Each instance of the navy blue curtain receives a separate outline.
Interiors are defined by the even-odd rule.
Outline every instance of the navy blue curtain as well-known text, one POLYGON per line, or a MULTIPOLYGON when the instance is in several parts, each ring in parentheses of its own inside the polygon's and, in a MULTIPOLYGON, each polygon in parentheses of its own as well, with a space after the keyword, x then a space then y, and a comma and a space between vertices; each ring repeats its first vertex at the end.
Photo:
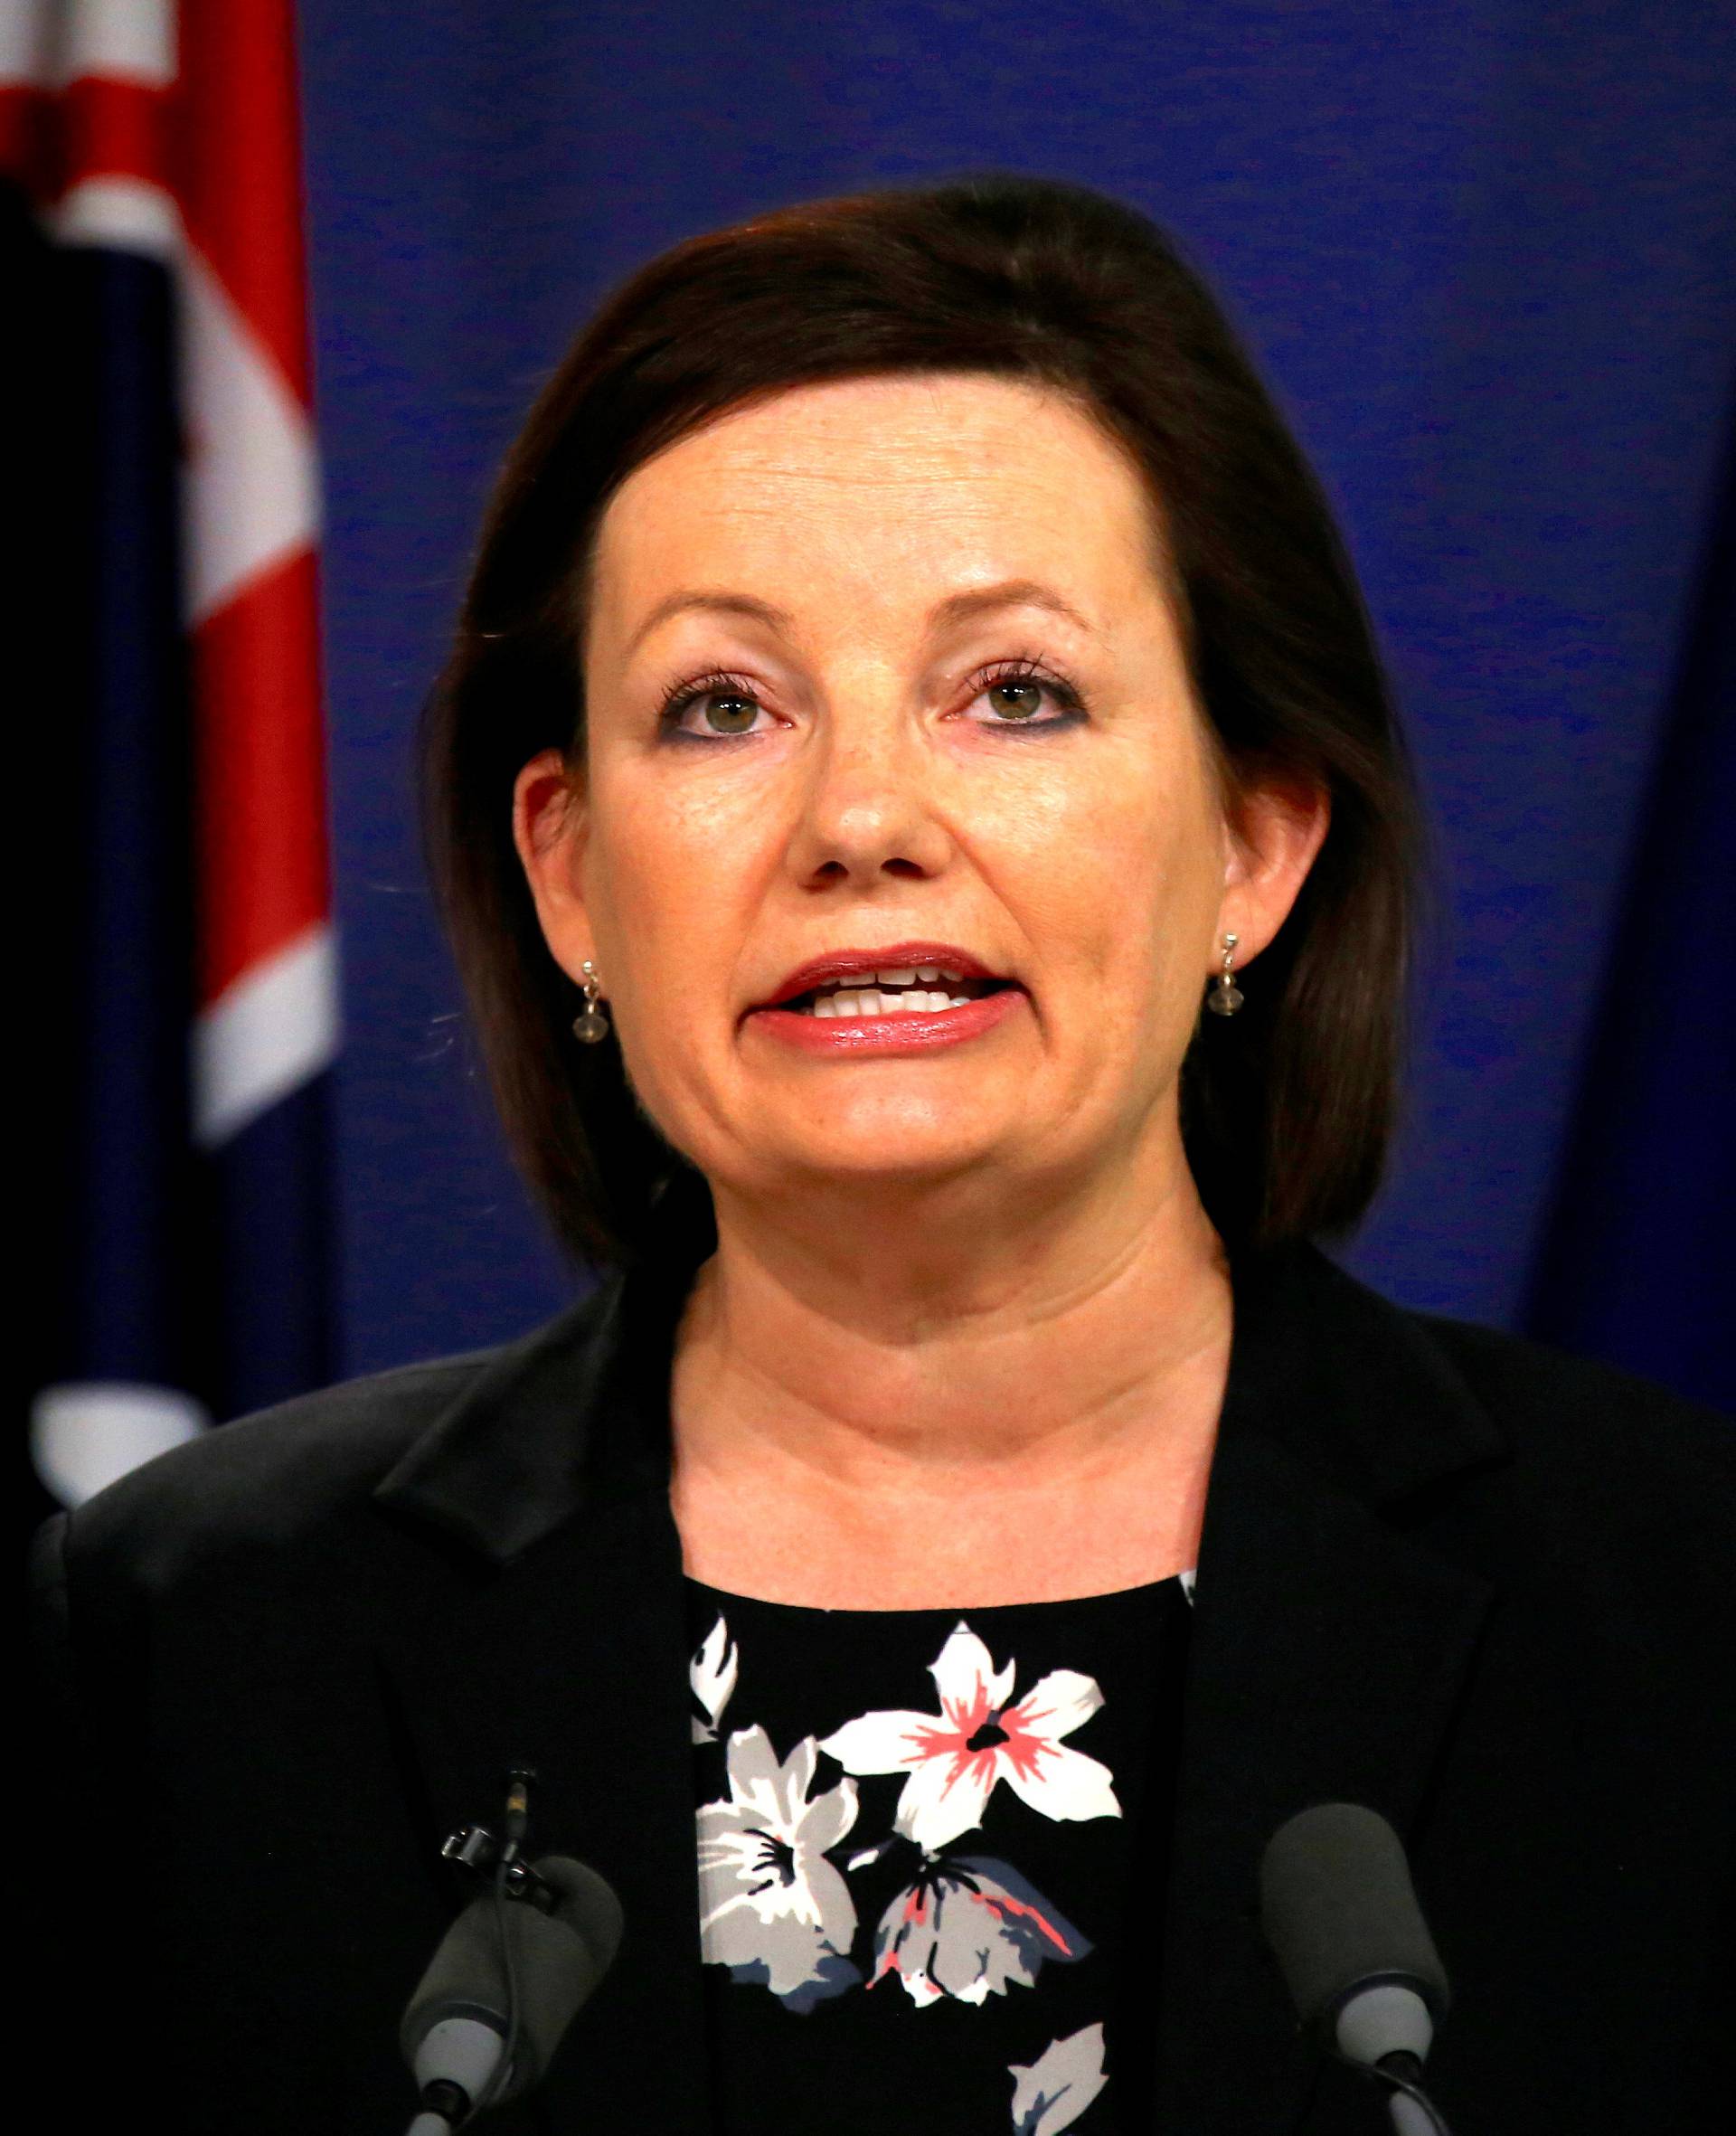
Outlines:
POLYGON ((1716 1398, 1732 1398, 1724 1318, 1733 1268, 1721 1224, 1731 1173, 1731 710, 1712 537, 1736 332, 1736 16, 1717 0, 1448 0, 1217 5, 854 0, 849 7, 620 0, 486 8, 426 0, 412 33, 388 0, 303 0, 302 37, 319 408, 328 485, 325 575, 347 1044, 340 1081, 346 1370, 497 1338, 557 1308, 571 1287, 505 1166, 456 1020, 458 1000, 423 890, 409 791, 408 738, 456 602, 488 477, 541 379, 606 288, 671 241, 769 205, 847 188, 996 166, 1069 176, 1125 196, 1175 231, 1220 288, 1337 502, 1397 678, 1439 837, 1443 918, 1424 978, 1410 1105, 1392 1179, 1349 1260, 1406 1302, 1551 1336, 1716 1398))
POLYGON ((1603 1002, 1524 1325, 1533 1335, 1660 1378, 1703 1400, 1736 1409, 1736 1256, 1730 1241, 1736 1202, 1736 1139, 1730 1118, 1736 1090, 1736 423, 1732 423, 1694 611, 1683 647, 1671 714, 1604 983, 1603 1002))

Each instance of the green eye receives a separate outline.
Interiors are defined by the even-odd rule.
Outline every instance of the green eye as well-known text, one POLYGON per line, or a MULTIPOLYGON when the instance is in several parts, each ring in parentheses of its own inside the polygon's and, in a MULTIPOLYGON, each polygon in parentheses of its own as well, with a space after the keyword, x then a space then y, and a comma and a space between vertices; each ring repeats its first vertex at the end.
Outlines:
POLYGON ((714 673, 675 685, 665 699, 659 716, 659 727, 665 738, 703 743, 710 740, 738 738, 751 732, 753 719, 763 707, 741 678, 714 673), (706 732, 681 724, 693 706, 705 706, 706 732), (720 706, 735 708, 722 714, 722 724, 715 717, 720 706))
POLYGON ((1045 728, 1070 725, 1084 714, 1083 698, 1072 685, 1041 666, 1033 657, 1026 657, 1003 666, 980 680, 979 695, 992 699, 997 694, 1016 699, 1011 706, 1000 706, 1001 716, 976 723, 1008 728, 1045 728), (1052 700, 1055 709, 1052 716, 1037 717, 1044 695, 1052 700))
POLYGON ((1014 707, 1014 716, 1021 720, 1027 720, 1033 713, 1040 709, 1042 692, 1038 685, 1028 680, 1005 680, 989 685, 991 693, 1012 694, 1023 694, 1024 704, 1014 707))
MULTIPOLYGON (((760 708, 751 701, 737 694, 722 693, 710 693, 706 718, 711 719, 720 705, 731 705, 742 708, 746 723, 750 724, 760 708)), ((732 732, 742 731, 740 727, 724 725, 719 731, 732 732)))

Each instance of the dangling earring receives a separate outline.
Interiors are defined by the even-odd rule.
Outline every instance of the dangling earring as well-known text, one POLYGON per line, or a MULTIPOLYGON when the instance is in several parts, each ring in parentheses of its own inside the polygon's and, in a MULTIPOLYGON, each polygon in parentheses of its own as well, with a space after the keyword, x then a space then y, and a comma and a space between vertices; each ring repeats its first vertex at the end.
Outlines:
POLYGON ((585 976, 582 981, 585 997, 584 1009, 572 1022, 573 1032, 580 1040, 588 1044, 595 1044, 606 1037, 610 1028, 609 1022, 598 1007, 601 990, 592 962, 586 959, 582 968, 585 976))
POLYGON ((1206 1001, 1207 1009, 1220 1016, 1232 1016, 1243 1007, 1244 996, 1233 980, 1235 950, 1239 942, 1239 935, 1232 932, 1222 935, 1222 968, 1206 1001))

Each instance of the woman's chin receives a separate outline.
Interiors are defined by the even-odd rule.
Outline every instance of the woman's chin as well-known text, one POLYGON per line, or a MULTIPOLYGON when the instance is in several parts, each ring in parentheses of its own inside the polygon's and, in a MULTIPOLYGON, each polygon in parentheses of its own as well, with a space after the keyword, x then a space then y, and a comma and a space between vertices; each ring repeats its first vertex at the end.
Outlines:
POLYGON ((778 1199, 783 1194, 835 1201, 839 1195, 858 1197, 867 1205, 879 1195, 891 1201, 938 1192, 982 1174, 1005 1175, 1012 1158, 1005 1140, 980 1113, 969 1120, 912 1122, 885 1107, 874 1107, 869 1119, 856 1113, 813 1118, 805 1135, 793 1107, 783 1115, 778 1147, 759 1151, 741 1191, 754 1198, 778 1199))

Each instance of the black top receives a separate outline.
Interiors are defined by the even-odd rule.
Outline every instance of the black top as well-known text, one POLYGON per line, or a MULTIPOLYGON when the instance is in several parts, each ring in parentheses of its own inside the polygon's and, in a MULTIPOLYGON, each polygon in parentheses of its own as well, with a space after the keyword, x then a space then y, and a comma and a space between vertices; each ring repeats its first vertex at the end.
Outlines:
MULTIPOLYGON (((520 1342, 351 1382, 213 1432, 140 1469, 44 1532, 38 1564, 42 1652, 64 1713, 27 1771, 40 1812, 21 1864, 48 1886, 26 1942, 40 2008, 18 2024, 66 2128, 122 2127, 156 2101, 184 2136, 404 2129, 412 2102, 395 2037, 406 2000, 464 1898, 438 1852, 454 1825, 498 1818, 508 1765, 538 1766, 532 1849, 577 1854, 616 1886, 627 1922, 618 1955, 534 2093, 489 2117, 488 2136, 708 2136, 718 2126, 706 2018, 713 1984, 761 2005, 700 1959, 687 1599, 669 1489, 671 1352, 697 1261, 679 1239, 520 1342)), ((1235 1337, 1208 1489, 1183 1684, 1180 1751, 1156 2018, 1116 2053, 1148 2058, 1157 2127, 1181 2136, 1382 2136, 1382 2101, 1302 2041, 1258 1923, 1258 1863, 1272 1831, 1313 1801, 1366 1802, 1399 1830, 1455 1999, 1429 2059, 1429 2087, 1453 2126, 1478 2136, 1679 2136, 1721 2124, 1729 2106, 1736 1705, 1728 1696, 1736 1553, 1736 1432, 1665 1391, 1509 1337, 1399 1309, 1302 1245, 1234 1263, 1235 1337)), ((1088 1934, 1066 1868, 1043 1870, 1006 1835, 993 1845, 1088 1934)), ((1089 1960, 1009 1988, 998 2008, 1034 2012, 1088 1978, 1089 1960)), ((995 2018, 949 2001, 899 2012, 915 2027, 995 2018)), ((930 1653, 916 1654, 917 1687, 862 1693, 916 1708, 930 1653)), ((846 2014, 840 1997, 787 2024, 818 2028, 846 2014)), ((1090 1745, 1122 1703, 1111 1701, 1071 1739, 1090 1745)), ((991 1658, 1028 1670, 1034 1651, 1008 1640, 991 1658)), ((1003 2104, 955 2136, 1005 2131, 1003 2104)), ((904 1989, 854 1991, 873 2012, 904 1989)))
POLYGON ((724 1594, 688 1580, 701 1915, 715 2124, 721 2136, 771 2136, 821 2127, 843 2136, 958 2136, 963 2131, 1151 2130, 1150 2063, 1180 1694, 1189 1608, 1179 1579, 1092 1598, 970 1610, 820 1611, 724 1594))

